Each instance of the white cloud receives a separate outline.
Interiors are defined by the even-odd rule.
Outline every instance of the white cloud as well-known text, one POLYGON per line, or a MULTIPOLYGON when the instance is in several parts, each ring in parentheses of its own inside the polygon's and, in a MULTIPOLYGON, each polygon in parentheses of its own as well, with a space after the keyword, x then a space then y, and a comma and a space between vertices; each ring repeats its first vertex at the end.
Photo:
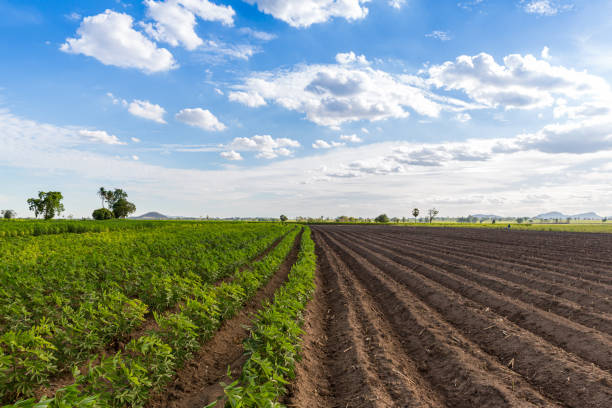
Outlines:
POLYGON ((239 30, 239 31, 244 34, 252 37, 258 40, 263 41, 270 41, 275 39, 278 37, 274 34, 273 34, 266 32, 255 30, 248 27, 244 27, 239 30))
POLYGON ((116 97, 115 95, 109 92, 107 95, 115 105, 120 105, 127 109, 130 114, 146 119, 154 121, 158 123, 165 124, 164 116, 166 112, 164 108, 159 105, 150 103, 149 101, 141 100, 133 100, 131 103, 124 99, 116 97))
POLYGON ((352 51, 346 53, 338 53, 335 58, 338 64, 350 64, 355 63, 365 65, 369 65, 369 62, 363 54, 358 56, 352 51))
POLYGON ((78 134, 89 140, 93 142, 98 142, 111 145, 125 145, 125 142, 121 142, 117 136, 108 134, 106 131, 94 130, 87 130, 83 129, 78 131, 78 134))
POLYGON ((320 125, 336 127, 346 122, 364 120, 375 121, 393 118, 405 118, 410 115, 409 108, 424 116, 437 117, 444 106, 450 107, 457 101, 436 96, 426 89, 426 85, 422 79, 407 75, 395 75, 363 65, 355 64, 316 65, 299 65, 290 70, 254 73, 244 80, 244 84, 235 86, 229 98, 249 106, 262 106, 268 101, 272 101, 287 109, 304 113, 309 120, 320 125))
POLYGON ((221 62, 226 58, 247 60, 256 53, 260 51, 259 47, 248 44, 228 44, 218 40, 206 40, 200 48, 201 51, 209 54, 216 55, 221 62))
POLYGON ((275 139, 269 135, 256 135, 250 138, 246 137, 237 137, 226 147, 236 151, 253 151, 257 152, 256 158, 261 158, 272 159, 280 156, 289 156, 294 152, 289 149, 300 147, 300 143, 298 141, 286 138, 279 138, 275 139))
POLYGON ((220 95, 224 95, 224 93, 221 89, 217 88, 214 89, 214 90, 216 94, 220 95))
POLYGON ((78 38, 68 38, 60 49, 66 53, 83 54, 94 58, 106 65, 111 65, 126 68, 135 68, 148 73, 164 72, 178 67, 171 53, 166 48, 159 48, 142 34, 133 28, 133 18, 129 15, 115 12, 107 9, 104 13, 84 18, 77 30, 78 38))
POLYGON ((134 161, 138 161, 139 160, 139 156, 135 155, 133 155, 131 156, 134 161))
POLYGON ((435 30, 430 33, 426 34, 425 37, 439 39, 437 40, 443 41, 447 41, 451 40, 451 37, 448 32, 445 31, 435 30))
POLYGON ((364 141, 355 134, 351 134, 349 135, 341 135, 340 138, 342 140, 353 143, 362 143, 360 142, 364 141))
POLYGON ((610 94, 609 84, 600 77, 559 66, 554 66, 543 60, 539 60, 531 55, 509 55, 503 58, 504 65, 497 64, 491 55, 481 53, 475 56, 464 55, 457 57, 455 61, 432 66, 428 71, 429 77, 428 82, 436 87, 448 90, 460 90, 476 102, 492 108, 500 106, 507 109, 529 109, 552 106, 557 95, 575 99, 582 99, 588 97, 597 97, 603 94, 610 94))
POLYGON ((178 112, 175 117, 180 121, 191 126, 198 127, 204 130, 211 131, 222 131, 226 129, 226 125, 219 121, 210 111, 199 108, 187 108, 178 112))
POLYGON ((202 45, 204 41, 195 33, 196 17, 209 21, 218 21, 226 25, 233 25, 234 10, 229 6, 219 6, 207 0, 168 0, 164 1, 144 0, 147 8, 147 16, 156 22, 144 24, 145 30, 151 37, 158 41, 163 41, 173 46, 183 45, 187 50, 193 50, 202 45))
POLYGON ((307 27, 313 24, 325 22, 335 17, 343 18, 352 21, 365 18, 368 13, 368 9, 363 5, 370 0, 243 0, 250 4, 257 4, 259 10, 285 22, 294 27, 307 27))
POLYGON ((231 151, 225 151, 220 153, 220 156, 228 160, 232 161, 236 161, 243 160, 243 158, 240 153, 237 152, 233 150, 229 150, 231 151))
POLYGON ((128 109, 129 113, 133 115, 157 122, 158 123, 165 124, 166 122, 163 118, 166 112, 164 108, 159 105, 150 103, 149 101, 138 100, 134 100, 129 104, 128 109))
POLYGON ((541 54, 542 59, 548 60, 551 58, 550 53, 549 47, 546 46, 542 49, 541 54))
POLYGON ((369 134, 369 130, 367 128, 363 127, 362 126, 361 131, 364 133, 369 134))
MULTIPOLYGON (((81 148, 82 141, 77 129, 46 124, 20 118, 0 109, 0 165, 18 169, 24 183, 41 183, 41 174, 48 174, 64 194, 66 209, 77 216, 89 216, 96 203, 95 197, 86 192, 96 188, 103 179, 105 184, 121 183, 139 207, 184 215, 239 216, 255 215, 274 216, 285 211, 304 216, 334 215, 333 211, 341 212, 350 211, 350 215, 369 217, 377 215, 382 207, 391 215, 402 216, 408 207, 426 208, 440 202, 441 215, 466 215, 477 210, 518 216, 531 215, 542 212, 542 191, 546 191, 545 210, 554 209, 570 213, 593 210, 605 214, 612 214, 612 196, 608 183, 612 175, 612 150, 581 154, 547 153, 534 149, 524 151, 493 153, 490 147, 501 140, 470 140, 459 144, 437 143, 424 145, 401 142, 387 142, 342 149, 332 149, 309 156, 276 161, 248 169, 228 167, 213 170, 167 168, 112 155, 107 155, 81 148), (433 166, 384 162, 388 157, 417 162, 420 156, 423 162, 437 154, 444 159, 433 166), (457 160, 483 154, 481 161, 457 160), (206 201, 206 213, 200 207, 206 201), (409 179, 410 189, 405 188, 409 179), (487 186, 485 194, 481 186, 487 186)), ((5 206, 27 214, 22 197, 9 198, 5 206)))
POLYGON ((571 4, 564 4, 559 1, 551 0, 522 0, 523 8, 527 13, 531 14, 535 14, 543 16, 553 16, 561 12, 571 10, 574 6, 571 4))
POLYGON ((471 120, 471 115, 467 113, 460 113, 455 116, 455 120, 459 121, 460 122, 465 123, 471 120))
POLYGON ((319 139, 312 144, 313 149, 328 149, 336 147, 340 147, 345 146, 345 143, 338 142, 334 141, 329 142, 319 139))
POLYGON ((228 97, 230 101, 233 101, 241 103, 249 107, 258 107, 267 105, 266 101, 260 94, 256 92, 252 92, 234 91, 235 92, 230 92, 228 97))
POLYGON ((132 142, 137 143, 141 142, 141 139, 135 137, 131 137, 132 142))
POLYGON ((69 14, 66 14, 64 17, 68 20, 73 21, 77 21, 81 20, 82 16, 78 13, 77 12, 73 12, 69 14))
POLYGON ((464 9, 469 10, 473 10, 471 9, 475 8, 481 4, 485 0, 470 0, 468 1, 463 1, 458 3, 457 6, 464 9))
POLYGON ((394 8, 399 10, 405 4, 406 0, 389 0, 388 2, 390 6, 394 8))

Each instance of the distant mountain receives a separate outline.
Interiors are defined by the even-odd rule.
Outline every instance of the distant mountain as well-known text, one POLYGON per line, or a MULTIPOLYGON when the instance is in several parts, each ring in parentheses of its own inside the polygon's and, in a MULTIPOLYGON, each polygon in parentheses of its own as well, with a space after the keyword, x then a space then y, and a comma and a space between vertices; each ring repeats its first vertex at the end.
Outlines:
POLYGON ((594 212, 589 212, 587 213, 578 214, 570 216, 572 219, 589 220, 600 220, 604 218, 600 216, 594 212))
POLYGON ((554 212, 550 212, 538 215, 533 218, 540 219, 564 219, 568 218, 582 220, 600 220, 604 218, 594 212, 590 212, 579 214, 571 215, 567 215, 560 212, 554 212))
POLYGON ((130 217, 130 219, 149 220, 160 220, 169 219, 171 218, 158 212, 149 212, 140 216, 134 217, 130 217))
POLYGON ((567 218, 568 216, 556 211, 552 211, 554 212, 543 213, 545 214, 540 214, 534 217, 536 219, 555 219, 559 218, 559 219, 563 218, 567 218))
POLYGON ((472 217, 480 218, 485 219, 502 219, 503 217, 497 215, 485 214, 473 214, 472 217))

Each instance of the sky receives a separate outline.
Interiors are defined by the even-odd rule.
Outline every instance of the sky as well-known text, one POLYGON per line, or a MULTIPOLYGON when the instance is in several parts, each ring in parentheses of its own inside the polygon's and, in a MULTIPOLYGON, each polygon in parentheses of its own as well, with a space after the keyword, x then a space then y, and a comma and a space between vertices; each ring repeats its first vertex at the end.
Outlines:
POLYGON ((100 187, 125 189, 138 208, 136 215, 155 210, 171 216, 341 216, 409 216, 413 208, 438 208, 441 217, 484 213, 508 216, 531 216, 551 210, 574 214, 593 210, 603 216, 612 215, 612 9, 608 0, 159 0, 100 0, 92 1, 0 0, 0 207, 30 217, 25 200, 41 191, 62 191, 67 215, 86 217, 101 204, 96 192, 100 187))

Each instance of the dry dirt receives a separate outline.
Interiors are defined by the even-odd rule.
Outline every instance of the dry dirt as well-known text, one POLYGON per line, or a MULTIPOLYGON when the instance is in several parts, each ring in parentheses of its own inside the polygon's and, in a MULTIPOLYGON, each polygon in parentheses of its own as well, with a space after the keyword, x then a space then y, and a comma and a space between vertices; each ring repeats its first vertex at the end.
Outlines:
POLYGON ((306 312, 303 357, 285 403, 289 406, 305 408, 316 407, 569 407, 592 408, 612 407, 612 235, 467 229, 378 226, 312 226, 318 258, 318 289, 306 312))

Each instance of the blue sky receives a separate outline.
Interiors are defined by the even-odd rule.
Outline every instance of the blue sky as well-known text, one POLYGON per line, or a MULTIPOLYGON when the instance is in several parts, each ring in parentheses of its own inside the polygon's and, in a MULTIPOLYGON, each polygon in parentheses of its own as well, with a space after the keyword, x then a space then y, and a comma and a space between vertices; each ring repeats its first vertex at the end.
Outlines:
POLYGON ((380 212, 407 217, 412 207, 436 207, 446 216, 483 212, 519 216, 552 210, 574 213, 593 210, 603 215, 612 215, 612 89, 611 3, 607 1, 551 0, 464 1, 390 0, 262 0, 30 1, 0 0, 0 173, 3 177, 0 206, 28 216, 25 200, 40 190, 62 190, 68 215, 87 216, 100 205, 95 193, 100 186, 125 188, 141 212, 157 210, 174 216, 276 216, 282 212, 292 216, 374 216, 380 212))

